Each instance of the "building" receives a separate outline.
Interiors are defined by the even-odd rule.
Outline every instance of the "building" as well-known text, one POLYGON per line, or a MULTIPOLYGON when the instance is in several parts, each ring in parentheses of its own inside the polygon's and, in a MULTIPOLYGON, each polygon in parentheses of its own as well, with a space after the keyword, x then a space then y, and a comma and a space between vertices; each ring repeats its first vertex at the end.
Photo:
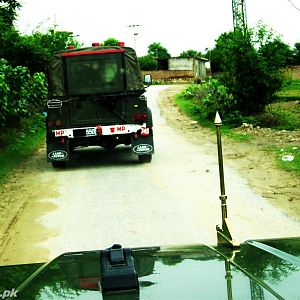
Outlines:
POLYGON ((177 57, 173 57, 168 59, 168 70, 173 71, 177 70, 184 71, 192 71, 193 77, 197 80, 203 80, 206 78, 207 74, 207 68, 208 59, 204 58, 187 58, 177 57))

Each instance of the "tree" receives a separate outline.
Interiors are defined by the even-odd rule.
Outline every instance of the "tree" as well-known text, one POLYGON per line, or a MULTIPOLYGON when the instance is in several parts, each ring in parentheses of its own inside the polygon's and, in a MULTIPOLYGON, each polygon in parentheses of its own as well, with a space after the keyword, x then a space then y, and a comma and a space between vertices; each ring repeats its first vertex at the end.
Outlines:
POLYGON ((2 55, 12 66, 16 66, 20 65, 25 66, 30 70, 31 74, 35 72, 42 72, 46 73, 47 71, 51 55, 56 51, 64 50, 70 45, 77 47, 81 45, 73 36, 72 32, 60 31, 56 31, 54 27, 48 29, 47 33, 34 32, 30 35, 20 36, 17 32, 13 36, 14 31, 10 31, 10 37, 5 40, 6 46, 3 50, 2 55))
POLYGON ((15 26, 13 24, 16 19, 17 15, 17 10, 21 8, 21 4, 16 0, 0 0, 0 18, 1 32, 5 31, 9 29, 11 29, 15 26))
POLYGON ((179 56, 179 57, 184 58, 192 58, 201 57, 202 55, 202 53, 195 50, 190 49, 190 50, 183 51, 179 56))
POLYGON ((298 42, 294 44, 293 55, 293 64, 296 65, 300 65, 300 42, 298 42))
POLYGON ((109 38, 103 42, 102 45, 105 46, 118 46, 118 45, 120 41, 114 38, 109 38))
POLYGON ((272 33, 259 24, 255 30, 247 30, 246 35, 243 31, 237 30, 233 32, 224 33, 217 39, 215 48, 211 54, 213 62, 217 62, 217 66, 220 72, 220 80, 228 89, 236 101, 237 108, 245 117, 257 113, 262 112, 265 106, 275 100, 275 93, 281 89, 283 82, 283 77, 280 70, 287 62, 285 56, 289 51, 288 47, 281 41, 279 37, 274 37, 272 33))
POLYGON ((0 58, 7 58, 7 54, 13 55, 12 51, 15 47, 15 42, 18 42, 19 37, 19 33, 15 29, 13 24, 16 19, 17 15, 17 11, 21 6, 18 1, 12 0, 0 0, 0 29, 1 27, 0 34, 0 58))
POLYGON ((148 47, 148 54, 157 59, 167 59, 171 57, 166 48, 165 48, 159 43, 156 42, 151 44, 148 47))
POLYGON ((150 55, 145 55, 147 56, 139 57, 139 62, 141 70, 149 71, 152 70, 156 70, 157 66, 157 62, 155 58, 154 57, 150 55))

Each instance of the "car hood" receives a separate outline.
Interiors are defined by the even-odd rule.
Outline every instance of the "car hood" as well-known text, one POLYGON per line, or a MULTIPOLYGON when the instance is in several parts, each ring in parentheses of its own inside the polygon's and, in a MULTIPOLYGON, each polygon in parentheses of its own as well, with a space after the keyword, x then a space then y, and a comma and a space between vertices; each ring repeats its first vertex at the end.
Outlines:
POLYGON ((132 249, 136 270, 138 274, 140 290, 136 292, 128 292, 113 294, 102 294, 99 288, 99 283, 101 271, 100 262, 100 250, 66 253, 47 263, 7 266, 0 267, 1 290, 17 290, 17 299, 102 299, 236 299, 300 299, 300 237, 291 238, 263 240, 253 240, 244 242, 240 248, 234 250, 223 246, 210 246, 202 245, 136 248, 132 249))

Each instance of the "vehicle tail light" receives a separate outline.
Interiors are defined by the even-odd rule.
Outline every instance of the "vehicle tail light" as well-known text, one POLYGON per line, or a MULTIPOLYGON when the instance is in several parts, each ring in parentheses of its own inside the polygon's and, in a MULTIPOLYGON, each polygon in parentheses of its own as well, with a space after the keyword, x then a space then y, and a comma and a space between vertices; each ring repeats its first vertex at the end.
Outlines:
POLYGON ((123 42, 118 42, 118 46, 123 47, 125 46, 125 43, 123 42))
POLYGON ((49 128, 61 127, 63 124, 63 120, 58 119, 56 120, 48 120, 47 125, 48 125, 48 129, 49 128))
POLYGON ((68 50, 75 49, 75 46, 73 45, 71 45, 67 47, 68 50))
POLYGON ((147 121, 148 117, 148 115, 145 111, 145 113, 138 113, 134 115, 134 121, 136 122, 147 121))
POLYGON ((59 127, 60 126, 62 125, 63 121, 59 119, 55 121, 55 125, 59 127))
POLYGON ((92 45, 93 47, 100 46, 100 43, 96 42, 92 43, 92 45))
POLYGON ((96 126, 96 131, 97 135, 102 135, 102 127, 99 125, 96 126))

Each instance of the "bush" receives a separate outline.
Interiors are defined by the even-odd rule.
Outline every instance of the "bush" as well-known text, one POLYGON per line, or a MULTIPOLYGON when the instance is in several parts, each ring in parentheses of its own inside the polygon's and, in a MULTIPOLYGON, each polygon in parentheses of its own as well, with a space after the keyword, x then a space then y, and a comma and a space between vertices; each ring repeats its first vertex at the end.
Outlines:
POLYGON ((141 70, 148 71, 152 70, 156 70, 157 68, 157 61, 154 57, 150 55, 145 55, 147 56, 139 57, 139 59, 138 57, 141 70))
POLYGON ((21 119, 29 116, 34 112, 41 109, 45 104, 47 97, 46 79, 44 73, 35 73, 32 77, 30 74, 28 68, 20 66, 14 68, 8 64, 3 58, 0 61, 0 127, 8 126, 17 127, 19 124, 21 119))
POLYGON ((234 32, 224 33, 217 39, 215 49, 213 49, 213 57, 217 62, 220 80, 227 88, 237 102, 237 108, 243 116, 247 116, 260 113, 264 111, 264 107, 276 99, 276 93, 281 90, 283 82, 283 75, 281 71, 282 67, 286 66, 291 56, 291 49, 281 41, 279 37, 274 36, 265 26, 259 24, 254 30, 247 30, 246 32, 239 30, 235 30, 234 32))
POLYGON ((211 79, 210 81, 200 84, 196 84, 192 85, 183 91, 182 94, 183 97, 192 101, 192 106, 193 114, 197 116, 203 120, 213 120, 217 111, 218 111, 222 119, 228 123, 232 125, 239 125, 242 121, 241 115, 237 109, 237 103, 229 93, 227 88, 223 85, 219 83, 219 81, 215 79, 211 79))

